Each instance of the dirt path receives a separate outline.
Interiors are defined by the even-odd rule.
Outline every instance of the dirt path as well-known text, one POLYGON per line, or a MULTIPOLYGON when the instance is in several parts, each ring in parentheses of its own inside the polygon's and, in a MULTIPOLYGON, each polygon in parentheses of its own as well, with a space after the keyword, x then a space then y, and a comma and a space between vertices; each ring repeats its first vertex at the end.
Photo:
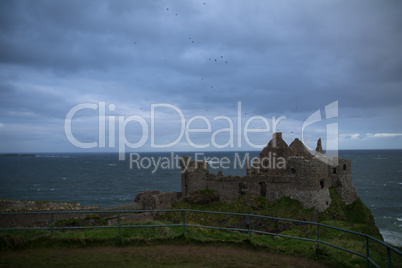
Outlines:
POLYGON ((269 253, 258 250, 242 249, 223 246, 168 245, 158 245, 154 246, 107 247, 69 249, 43 249, 12 251, 0 251, 0 267, 162 267, 269 267, 328 267, 320 262, 308 259, 300 258, 284 255, 269 253))

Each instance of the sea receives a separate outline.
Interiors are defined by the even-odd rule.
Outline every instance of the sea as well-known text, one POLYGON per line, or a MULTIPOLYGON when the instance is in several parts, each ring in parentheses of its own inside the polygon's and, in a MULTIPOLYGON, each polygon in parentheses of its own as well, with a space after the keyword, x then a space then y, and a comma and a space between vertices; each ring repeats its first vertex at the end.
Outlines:
MULTIPOLYGON (((77 202, 83 205, 106 207, 116 206, 133 202, 137 193, 152 190, 159 190, 160 192, 181 191, 181 172, 179 159, 184 155, 200 160, 206 160, 209 164, 210 172, 216 172, 221 169, 224 175, 245 175, 247 157, 251 159, 257 156, 259 152, 190 152, 142 153, 126 153, 126 160, 119 160, 118 153, 49 153, 0 155, 0 199, 35 200, 44 200, 77 202)), ((353 182, 358 195, 373 214, 377 225, 386 242, 396 246, 402 247, 402 150, 344 150, 339 152, 339 158, 351 159, 353 182)))

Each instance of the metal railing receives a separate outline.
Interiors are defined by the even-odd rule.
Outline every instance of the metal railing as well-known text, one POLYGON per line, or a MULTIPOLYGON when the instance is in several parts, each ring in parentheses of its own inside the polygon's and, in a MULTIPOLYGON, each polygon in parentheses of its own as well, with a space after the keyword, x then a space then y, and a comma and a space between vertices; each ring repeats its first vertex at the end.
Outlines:
POLYGON ((392 267, 391 251, 402 257, 402 253, 397 249, 369 235, 348 230, 320 223, 281 218, 259 215, 251 214, 208 211, 184 209, 171 209, 167 210, 118 210, 96 211, 59 211, 37 212, 1 212, 0 216, 13 215, 28 215, 37 214, 50 215, 50 226, 46 227, 26 227, 4 228, 0 228, 0 231, 33 230, 49 230, 52 237, 55 230, 76 229, 89 229, 118 228, 118 236, 121 237, 121 228, 161 227, 183 227, 183 236, 186 236, 186 227, 203 228, 244 232, 248 232, 248 237, 251 241, 253 233, 287 238, 301 240, 316 243, 317 253, 320 249, 320 243, 361 257, 367 260, 367 268, 371 264, 377 267, 381 267, 370 258, 370 241, 373 241, 385 247, 387 251, 387 267, 392 267), (252 227, 252 218, 268 219, 270 220, 290 222, 298 224, 304 224, 316 226, 316 239, 303 237, 294 236, 277 233, 255 230, 252 227), (73 226, 61 227, 55 226, 54 217, 57 214, 113 214, 117 221, 117 225, 105 226, 73 226), (248 228, 222 227, 190 224, 186 223, 186 213, 198 213, 215 214, 248 217, 248 228), (320 240, 320 227, 328 228, 364 237, 365 241, 366 255, 320 240), (122 225, 121 220, 122 214, 126 215, 130 214, 145 213, 153 213, 181 212, 182 223, 176 224, 144 225, 122 225))

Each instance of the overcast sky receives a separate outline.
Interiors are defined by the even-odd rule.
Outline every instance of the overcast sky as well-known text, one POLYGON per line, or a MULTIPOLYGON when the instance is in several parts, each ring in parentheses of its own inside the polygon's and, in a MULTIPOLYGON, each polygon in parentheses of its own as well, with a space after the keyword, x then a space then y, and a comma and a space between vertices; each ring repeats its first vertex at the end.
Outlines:
POLYGON ((402 126, 400 117, 402 113, 402 1, 330 1, 207 1, 172 0, 168 1, 8 1, 0 1, 0 152, 98 152, 117 151, 120 143, 128 151, 259 150, 269 141, 273 131, 280 131, 288 145, 295 137, 304 138, 305 144, 314 150, 316 140, 321 137, 324 145, 336 134, 341 149, 357 149, 402 148, 402 126), (265 131, 244 133, 245 126, 249 129, 255 130, 269 127, 265 131), (95 148, 86 149, 75 146, 75 141, 95 148), (309 117, 317 120, 312 124, 305 123, 309 117), (331 112, 324 110, 327 105, 333 108, 331 112), (71 125, 70 139, 66 128, 71 125), (278 123, 274 126, 273 117, 278 123))

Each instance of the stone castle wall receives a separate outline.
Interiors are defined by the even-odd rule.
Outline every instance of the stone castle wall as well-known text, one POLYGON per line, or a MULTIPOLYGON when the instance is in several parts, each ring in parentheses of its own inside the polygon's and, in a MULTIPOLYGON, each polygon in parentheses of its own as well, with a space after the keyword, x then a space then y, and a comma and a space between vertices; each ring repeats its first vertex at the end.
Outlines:
POLYGON ((305 208, 315 208, 320 212, 324 211, 330 206, 331 202, 329 187, 336 187, 344 202, 348 204, 353 202, 358 198, 352 182, 351 169, 351 161, 342 159, 338 160, 338 164, 333 166, 324 161, 320 157, 311 155, 299 140, 295 140, 289 148, 283 140, 280 133, 275 133, 272 139, 277 139, 276 142, 271 141, 262 151, 258 160, 252 167, 247 170, 247 175, 243 176, 225 176, 220 173, 216 174, 209 173, 207 164, 202 161, 195 162, 186 157, 181 160, 188 165, 182 165, 182 193, 183 197, 188 196, 196 191, 208 189, 216 191, 222 201, 232 202, 242 195, 252 198, 263 196, 272 201, 285 196, 300 201, 305 208), (286 161, 284 168, 278 169, 267 168, 263 164, 267 156, 283 157, 286 161), (271 147, 276 143, 280 148, 271 147))

